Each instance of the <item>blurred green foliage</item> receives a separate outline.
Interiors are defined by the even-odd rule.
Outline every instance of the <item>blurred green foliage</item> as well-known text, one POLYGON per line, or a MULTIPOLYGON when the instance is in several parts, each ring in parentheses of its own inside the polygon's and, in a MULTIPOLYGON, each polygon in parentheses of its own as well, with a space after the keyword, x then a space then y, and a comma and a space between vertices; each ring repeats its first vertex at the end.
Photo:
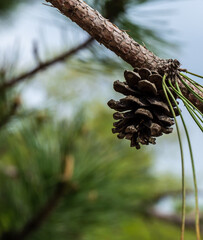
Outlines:
MULTIPOLYGON (((145 150, 137 151, 129 148, 125 142, 115 140, 113 136, 105 134, 110 129, 111 115, 100 108, 100 114, 94 117, 86 117, 83 109, 70 120, 56 122, 50 117, 41 114, 15 123, 15 127, 8 126, 1 132, 0 139, 1 143, 0 150, 1 159, 0 164, 0 234, 19 232, 28 220, 32 218, 46 203, 61 180, 64 169, 64 160, 66 156, 71 156, 75 159, 73 176, 71 181, 76 187, 76 191, 70 194, 67 188, 59 203, 52 211, 49 217, 42 223, 40 228, 26 239, 63 239, 67 238, 72 239, 128 239, 132 238, 145 239, 157 239, 157 236, 162 236, 162 239, 173 239, 180 230, 145 217, 149 209, 157 203, 157 196, 167 191, 160 187, 160 179, 152 175, 150 169, 152 162, 151 153, 145 150)), ((161 185, 165 181, 163 177, 161 185)), ((189 235, 191 240, 193 235, 189 235)))
MULTIPOLYGON (((86 240, 100 239, 115 240, 127 240, 138 239, 151 240, 155 240, 158 238, 166 240, 169 240, 178 239, 180 234, 179 229, 173 227, 172 225, 166 224, 162 222, 155 219, 147 219, 140 215, 135 216, 137 217, 125 219, 125 216, 119 224, 110 227, 102 226, 96 228, 90 233, 92 234, 86 234, 84 238, 86 240)), ((190 240, 195 239, 195 238, 194 234, 190 232, 186 232, 185 240, 190 240)))
POLYGON ((7 13, 15 9, 15 7, 16 7, 21 3, 26 1, 24 0, 1 0, 0 3, 0 15, 1 17, 5 17, 7 13))

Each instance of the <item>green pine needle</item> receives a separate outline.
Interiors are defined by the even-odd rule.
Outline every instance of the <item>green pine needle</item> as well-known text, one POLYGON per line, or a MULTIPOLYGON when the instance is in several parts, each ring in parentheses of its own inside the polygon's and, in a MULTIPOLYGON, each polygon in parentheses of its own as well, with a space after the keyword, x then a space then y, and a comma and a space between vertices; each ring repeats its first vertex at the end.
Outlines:
POLYGON ((195 113, 197 112, 193 111, 193 110, 190 106, 186 106, 187 109, 193 119, 202 132, 203 132, 203 126, 202 126, 200 122, 199 124, 199 122, 195 116, 196 115, 200 120, 202 122, 201 118, 198 116, 199 115, 195 113))
POLYGON ((201 118, 203 115, 189 100, 185 98, 179 88, 179 90, 178 90, 173 86, 170 80, 169 79, 169 83, 173 90, 183 102, 188 111, 193 119, 196 123, 200 129, 202 131, 203 131, 203 127, 201 123, 200 122, 202 122, 203 124, 203 120, 201 118), (197 112, 202 116, 200 117, 195 110, 199 111, 197 112), (200 121, 199 123, 198 118, 200 121))
POLYGON ((203 79, 203 76, 190 72, 186 70, 185 72, 189 74, 203 79))
MULTIPOLYGON (((180 80, 191 93, 202 102, 203 102, 203 98, 196 93, 181 77, 179 77, 180 80)), ((181 73, 180 73, 181 75, 183 74, 181 73)))
MULTIPOLYGON (((201 116, 202 117, 203 117, 203 113, 196 107, 183 95, 181 91, 179 91, 175 88, 174 87, 169 79, 169 83, 173 90, 181 99, 182 100, 183 100, 186 105, 189 106, 194 109, 194 111, 196 110, 201 116)), ((201 121, 202 121, 202 120, 200 117, 201 121)))
POLYGON ((185 75, 186 74, 180 73, 180 75, 187 79, 190 83, 194 85, 197 89, 203 93, 203 87, 192 79, 185 75))
POLYGON ((185 181, 185 172, 184 161, 184 157, 182 143, 181 136, 178 124, 176 117, 176 115, 173 108, 168 96, 167 91, 166 89, 168 88, 165 81, 166 79, 166 75, 164 75, 162 85, 165 95, 172 113, 174 118, 177 131, 181 156, 182 174, 182 218, 181 235, 181 240, 184 240, 185 224, 186 208, 185 197, 186 199, 185 181))
MULTIPOLYGON (((194 160, 191 143, 187 127, 183 117, 180 109, 173 95, 167 85, 166 88, 174 102, 180 114, 181 119, 183 124, 186 135, 187 138, 190 155, 192 168, 193 175, 193 179, 195 192, 195 209, 196 214, 195 212, 196 232, 197 240, 200 240, 200 234, 199 217, 199 212, 198 195, 198 190, 197 185, 196 174, 194 160)), ((179 92, 181 92, 177 82, 176 80, 176 87, 177 87, 179 92)))

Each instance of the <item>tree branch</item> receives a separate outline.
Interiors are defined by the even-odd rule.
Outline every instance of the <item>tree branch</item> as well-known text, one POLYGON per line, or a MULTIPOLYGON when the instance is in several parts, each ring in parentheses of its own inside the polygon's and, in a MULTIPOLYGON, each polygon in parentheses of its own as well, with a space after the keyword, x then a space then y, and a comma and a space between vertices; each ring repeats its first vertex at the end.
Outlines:
MULTIPOLYGON (((5 83, 0 86, 0 91, 6 89, 15 85, 23 81, 28 78, 29 78, 41 71, 45 70, 49 67, 55 64, 63 61, 70 57, 74 54, 86 47, 93 42, 94 38, 90 37, 85 42, 81 44, 77 47, 67 51, 56 57, 46 62, 42 63, 39 61, 39 57, 38 55, 36 46, 35 45, 34 52, 35 58, 37 57, 38 62, 40 62, 40 66, 38 66, 32 70, 25 73, 19 76, 9 80, 5 83)), ((111 0, 105 5, 106 17, 110 19, 112 21, 118 17, 121 12, 123 12, 124 1, 122 0, 117 0, 116 5, 114 1, 115 0, 111 0), (108 7, 114 4, 114 10, 112 15, 112 10, 108 7), (118 3, 119 7, 116 7, 118 3)))
MULTIPOLYGON (((100 43, 102 44, 119 56, 133 67, 141 67, 147 68, 151 70, 159 70, 163 72, 167 72, 167 69, 176 70, 179 68, 180 64, 177 60, 168 59, 161 59, 150 51, 133 40, 126 32, 121 30, 107 19, 106 19, 99 13, 86 4, 84 1, 80 0, 45 0, 51 3, 52 5, 60 10, 62 14, 70 18, 74 22, 76 23, 87 32, 100 43)), ((203 112, 203 103, 191 97, 185 86, 182 84, 180 84, 180 88, 187 99, 188 99, 197 107, 203 112)), ((194 88, 195 91, 203 97, 203 93, 194 88)), ((191 85, 187 80, 187 84, 191 86, 191 85)))
MULTIPOLYGON (((158 220, 164 221, 168 223, 170 223, 177 226, 181 226, 181 221, 182 223, 181 217, 176 214, 166 214, 160 213, 156 211, 148 211, 147 216, 153 218, 160 219, 158 220)), ((195 230, 195 217, 194 219, 192 218, 186 218, 185 225, 188 229, 195 230)), ((202 219, 200 219, 200 222, 202 222, 202 219)), ((203 231, 202 229, 201 233, 203 231)))
POLYGON ((65 194, 69 196, 75 194, 77 191, 77 186, 71 183, 72 175, 73 177, 74 165, 74 160, 73 156, 69 155, 67 155, 64 159, 63 173, 61 177, 61 181, 60 181, 56 184, 55 189, 53 193, 48 199, 45 204, 31 219, 26 222, 21 231, 17 232, 5 232, 1 238, 1 240, 23 240, 27 238, 32 233, 40 228, 42 224, 46 221, 51 214, 58 206, 61 200, 64 196, 65 194))
POLYGON ((157 66, 164 66, 162 65, 168 61, 161 59, 144 47, 140 45, 131 38, 126 32, 121 30, 115 25, 105 18, 97 11, 88 6, 84 1, 80 0, 46 0, 61 11, 61 13, 70 18, 74 22, 76 23, 87 32, 95 39, 106 47, 111 50, 119 56, 125 61, 130 64, 134 67, 146 67, 150 69, 157 69, 157 66))
POLYGON ((16 114, 17 110, 21 103, 21 101, 20 97, 16 97, 13 102, 10 108, 8 113, 6 115, 2 116, 1 115, 0 124, 0 129, 6 125, 12 117, 16 114))
POLYGON ((22 240, 26 239, 29 235, 38 229, 47 219, 56 208, 60 202, 60 201, 64 195, 65 194, 71 195, 75 193, 76 192, 76 188, 72 185, 71 184, 67 184, 67 182, 59 182, 56 186, 55 190, 53 194, 47 201, 44 207, 25 224, 23 228, 20 232, 5 232, 1 238, 3 240, 22 240))
POLYGON ((55 64, 63 61, 70 57, 74 54, 78 52, 80 50, 86 47, 91 43, 92 43, 94 39, 90 37, 86 41, 75 48, 72 49, 58 56, 41 64, 32 70, 22 74, 22 75, 19 76, 9 80, 0 86, 0 91, 4 90, 10 87, 12 87, 18 83, 22 82, 22 81, 33 76, 41 71, 47 70, 45 69, 55 64))

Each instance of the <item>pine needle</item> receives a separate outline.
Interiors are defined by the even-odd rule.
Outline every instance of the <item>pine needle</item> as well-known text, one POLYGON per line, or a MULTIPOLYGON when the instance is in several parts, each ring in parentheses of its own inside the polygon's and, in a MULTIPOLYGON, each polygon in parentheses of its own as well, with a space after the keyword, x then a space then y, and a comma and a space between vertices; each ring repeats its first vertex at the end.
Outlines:
POLYGON ((191 75, 195 76, 199 78, 202 78, 203 80, 203 76, 190 72, 186 70, 185 72, 191 75))
POLYGON ((203 127, 200 122, 199 124, 198 118, 203 124, 203 121, 200 116, 196 113, 194 109, 196 109, 202 117, 203 115, 190 101, 183 96, 182 92, 177 90, 172 84, 170 80, 169 79, 169 83, 173 90, 183 102, 188 111, 193 119, 196 123, 200 129, 202 131, 203 131, 203 127), (196 118, 195 116, 196 114, 196 118))
MULTIPOLYGON (((198 195, 198 190, 197 185, 196 174, 194 160, 192 148, 190 139, 189 135, 188 130, 183 117, 180 109, 173 95, 168 87, 166 85, 167 91, 168 91, 176 106, 180 114, 181 119, 183 124, 187 139, 190 154, 192 169, 193 174, 193 178, 195 193, 195 220, 196 232, 197 240, 200 240, 200 234, 199 217, 199 212, 198 195)), ((177 80, 176 82, 176 86, 179 92, 181 92, 181 91, 178 85, 177 80)))
MULTIPOLYGON (((203 98, 196 93, 181 77, 179 77, 180 80, 191 93, 202 102, 203 102, 203 98)), ((181 75, 183 74, 181 73, 180 73, 181 75)))
MULTIPOLYGON (((184 103, 186 103, 187 106, 190 106, 195 110, 201 115, 202 118, 203 117, 203 113, 195 106, 183 95, 181 91, 179 91, 175 88, 174 87, 169 79, 169 83, 173 90, 181 99, 182 101, 183 99, 184 103)), ((201 120, 202 122, 202 120, 200 117, 201 120)))
POLYGON ((197 89, 203 93, 203 87, 192 79, 185 75, 186 74, 180 73, 180 75, 187 79, 190 83, 194 85, 197 89))
POLYGON ((173 108, 168 96, 167 92, 167 88, 168 88, 165 81, 166 79, 166 75, 164 75, 162 85, 165 95, 172 113, 174 118, 177 131, 181 156, 182 174, 182 217, 181 234, 181 240, 184 240, 185 225, 186 207, 185 200, 186 196, 185 183, 185 174, 184 159, 182 143, 181 136, 178 124, 176 117, 176 115, 173 108))

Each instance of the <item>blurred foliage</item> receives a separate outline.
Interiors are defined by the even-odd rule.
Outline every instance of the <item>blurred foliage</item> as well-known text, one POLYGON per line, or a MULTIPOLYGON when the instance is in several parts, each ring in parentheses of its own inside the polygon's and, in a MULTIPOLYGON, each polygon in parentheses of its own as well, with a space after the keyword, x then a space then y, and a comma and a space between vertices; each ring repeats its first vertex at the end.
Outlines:
MULTIPOLYGON (((155 240, 158 238, 165 240, 169 240, 178 239, 179 235, 179 229, 173 227, 173 226, 164 223, 155 219, 147 219, 140 215, 136 216, 136 217, 127 219, 123 218, 121 222, 119 222, 115 227, 115 225, 110 227, 102 226, 96 228, 92 230, 91 234, 89 234, 85 235, 84 239, 87 240, 101 239, 114 240, 127 240, 138 239, 155 240)), ((186 240, 190 240, 195 239, 194 234, 190 232, 187 231, 186 234, 185 238, 186 240)))
MULTIPOLYGON (((25 2, 25 0, 1 0, 0 3, 0 17, 5 17, 7 13, 15 9, 20 3, 25 2)), ((28 3, 29 0, 27 0, 28 3)))
MULTIPOLYGON (((1 92, 0 97, 0 128, 4 127, 7 123, 15 114, 21 103, 21 101, 19 97, 15 94, 13 90, 7 90, 9 91, 5 91, 1 92)), ((6 69, 0 69, 0 84, 2 84, 5 82, 6 74, 6 69)))
MULTIPOLYGON (((55 122, 51 117, 47 118, 43 115, 36 115, 23 121, 15 122, 15 128, 8 125, 6 129, 1 131, 0 140, 1 144, 0 149, 1 160, 0 165, 0 233, 19 231, 29 219, 37 213, 53 193, 62 176, 65 156, 72 156, 75 161, 74 173, 71 182, 75 185, 77 190, 72 194, 66 193, 60 198, 60 203, 53 211, 48 219, 44 222, 39 230, 31 235, 28 239, 68 239, 94 239, 93 235, 98 239, 128 239, 132 237, 142 239, 157 239, 157 236, 161 236, 165 239, 173 239, 179 231, 172 227, 171 236, 165 230, 161 231, 160 226, 167 228, 164 224, 145 218, 146 211, 156 204, 157 196, 165 192, 160 186, 160 180, 152 175, 150 169, 152 162, 151 153, 145 150, 138 151, 131 149, 122 141, 116 141, 111 135, 107 136, 106 132, 110 129, 111 115, 100 108, 100 115, 88 117, 82 110, 71 119, 55 122), (120 230, 114 233, 117 226, 120 230)), ((163 187, 164 177, 161 183, 163 187)))

